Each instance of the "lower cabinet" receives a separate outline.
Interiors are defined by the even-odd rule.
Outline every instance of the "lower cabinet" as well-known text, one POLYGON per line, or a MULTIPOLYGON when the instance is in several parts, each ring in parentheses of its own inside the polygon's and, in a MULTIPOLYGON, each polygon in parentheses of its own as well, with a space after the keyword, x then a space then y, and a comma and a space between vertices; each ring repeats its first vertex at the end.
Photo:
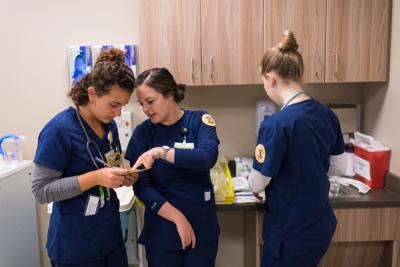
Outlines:
POLYGON ((333 266, 338 267, 342 266, 363 267, 400 267, 400 261, 399 257, 400 253, 400 226, 399 222, 400 212, 400 208, 395 207, 393 208, 371 208, 337 209, 334 210, 338 221, 337 228, 330 247, 318 266, 323 267, 333 266))
MULTIPOLYGON (((330 246, 328 250, 318 266, 321 267, 400 267, 400 207, 387 207, 382 208, 353 208, 333 209, 338 220, 337 227, 330 246)), ((245 264, 245 266, 259 266, 262 253, 262 230, 263 216, 262 211, 257 211, 254 217, 247 221, 249 224, 256 222, 256 228, 246 228, 252 230, 245 234, 245 245, 254 249, 247 249, 245 256, 249 265, 245 264), (255 247, 254 240, 250 241, 255 233, 255 247)))

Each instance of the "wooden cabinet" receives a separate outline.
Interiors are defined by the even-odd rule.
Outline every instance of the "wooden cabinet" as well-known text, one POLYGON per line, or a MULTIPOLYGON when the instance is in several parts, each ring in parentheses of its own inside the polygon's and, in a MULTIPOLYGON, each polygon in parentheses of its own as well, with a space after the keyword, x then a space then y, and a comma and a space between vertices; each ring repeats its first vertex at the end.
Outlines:
POLYGON ((396 207, 386 207, 384 208, 361 208, 339 209, 334 209, 337 220, 337 227, 331 245, 318 266, 321 267, 345 267, 349 266, 360 267, 400 267, 399 251, 400 229, 400 208, 396 207))
POLYGON ((139 52, 139 65, 141 71, 155 67, 165 67, 169 69, 174 76, 177 82, 185 83, 189 85, 197 85, 201 84, 201 60, 200 27, 200 0, 141 0, 139 3, 139 15, 140 25, 139 33, 140 37, 139 52))
POLYGON ((303 56, 305 67, 304 82, 312 83, 337 82, 386 81, 388 74, 390 16, 391 0, 239 0, 139 0, 140 35, 139 52, 139 64, 141 71, 153 67, 165 67, 171 70, 177 81, 192 85, 235 84, 261 84, 259 73, 259 62, 264 52, 278 43, 284 30, 289 29, 293 30, 299 43, 299 49, 303 56))
POLYGON ((233 84, 246 84, 261 83, 259 72, 259 63, 263 53, 263 0, 217 0, 139 0, 140 10, 140 27, 139 62, 141 71, 153 67, 165 67, 171 70, 177 81, 190 85, 233 84))
POLYGON ((201 6, 202 48, 202 80, 204 85, 217 84, 248 84, 261 83, 261 78, 259 72, 259 63, 263 54, 263 0, 254 0, 250 1, 244 0, 201 0, 201 6))
MULTIPOLYGON (((329 248, 317 267, 400 267, 400 207, 380 207, 378 208, 354 208, 334 209, 335 215, 337 219, 337 225, 336 230, 329 248)), ((249 235, 250 241, 245 244, 250 247, 253 243, 257 244, 247 254, 248 258, 255 258, 255 261, 248 261, 249 264, 244 266, 259 266, 262 255, 263 238, 262 240, 263 212, 258 210, 255 217, 248 224, 247 228, 250 228, 249 235), (256 223, 255 227, 251 228, 251 223, 256 223)))
POLYGON ((304 82, 349 82, 372 81, 386 81, 388 70, 388 57, 390 10, 390 0, 325 0, 265 0, 264 9, 264 35, 265 51, 278 43, 284 30, 290 29, 295 33, 299 46, 299 50, 303 56, 305 68, 304 82))
POLYGON ((388 65, 390 10, 390 0, 327 0, 326 46, 326 82, 339 82, 344 81, 348 82, 369 81, 387 81, 388 65))

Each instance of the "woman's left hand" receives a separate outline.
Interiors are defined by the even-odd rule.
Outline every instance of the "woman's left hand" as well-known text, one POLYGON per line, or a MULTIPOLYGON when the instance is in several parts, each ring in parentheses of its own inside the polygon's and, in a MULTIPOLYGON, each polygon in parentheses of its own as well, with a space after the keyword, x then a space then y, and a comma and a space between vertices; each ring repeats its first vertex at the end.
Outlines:
POLYGON ((160 158, 163 152, 162 148, 160 147, 155 147, 145 152, 139 157, 135 163, 132 168, 134 168, 136 169, 142 165, 147 169, 147 168, 151 168, 155 160, 160 158))

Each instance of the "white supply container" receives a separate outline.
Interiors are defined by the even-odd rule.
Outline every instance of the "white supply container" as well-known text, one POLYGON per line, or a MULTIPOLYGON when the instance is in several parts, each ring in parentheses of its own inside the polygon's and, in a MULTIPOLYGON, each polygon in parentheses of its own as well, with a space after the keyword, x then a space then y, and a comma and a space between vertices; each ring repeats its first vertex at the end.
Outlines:
POLYGON ((22 266, 39 267, 40 263, 38 234, 36 210, 34 197, 31 190, 32 161, 16 161, 14 162, 0 162, 0 212, 1 216, 0 239, 0 266, 22 266))
MULTIPOLYGON (((126 250, 129 264, 138 264, 138 252, 137 243, 138 233, 136 223, 136 221, 133 216, 134 212, 132 209, 135 201, 135 198, 132 186, 128 187, 123 186, 123 187, 116 188, 114 189, 120 202, 120 206, 119 211, 120 211, 121 229, 126 250)), ((138 215, 135 211, 135 215, 138 216, 138 215)))

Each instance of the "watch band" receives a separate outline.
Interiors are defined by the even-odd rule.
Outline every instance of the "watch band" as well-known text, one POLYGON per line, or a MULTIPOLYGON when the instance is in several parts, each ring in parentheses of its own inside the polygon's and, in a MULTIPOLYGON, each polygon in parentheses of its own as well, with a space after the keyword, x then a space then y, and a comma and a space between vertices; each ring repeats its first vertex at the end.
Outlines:
POLYGON ((161 157, 161 159, 166 160, 168 152, 170 149, 170 147, 168 146, 162 146, 161 148, 163 149, 163 153, 161 157))

